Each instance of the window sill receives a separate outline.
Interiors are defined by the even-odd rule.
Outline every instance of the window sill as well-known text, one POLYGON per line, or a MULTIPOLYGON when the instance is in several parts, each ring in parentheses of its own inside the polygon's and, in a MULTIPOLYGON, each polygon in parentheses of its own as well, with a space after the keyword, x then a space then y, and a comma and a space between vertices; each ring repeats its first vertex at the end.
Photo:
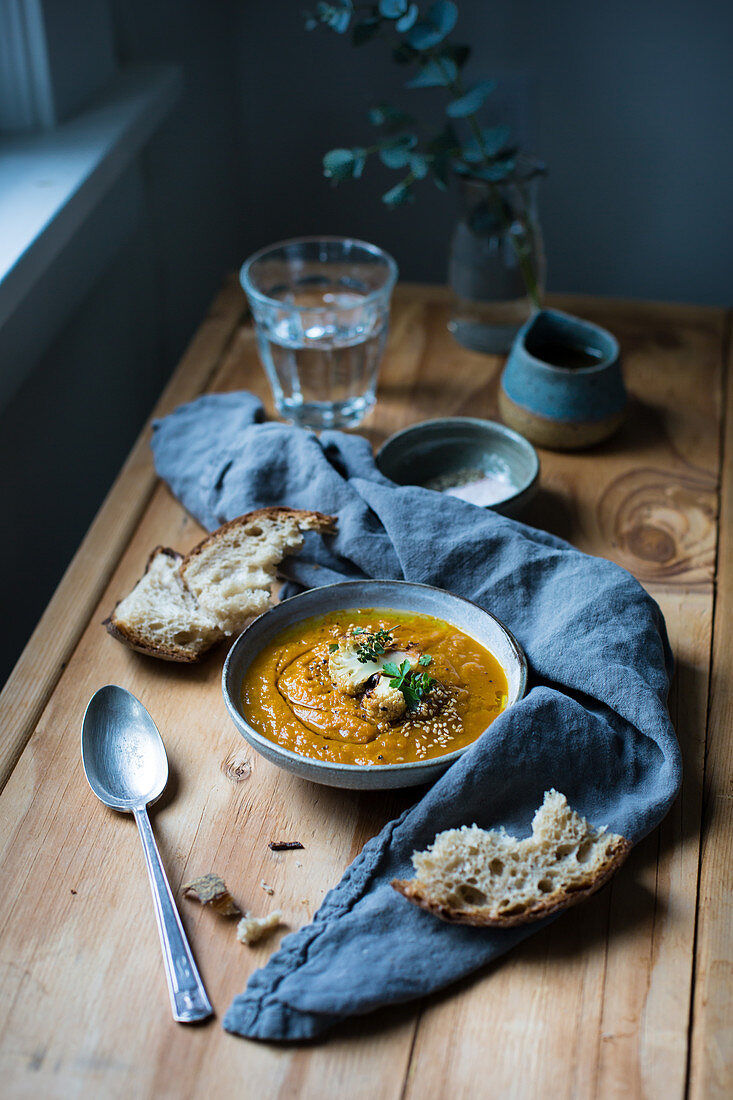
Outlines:
POLYGON ((179 69, 166 66, 146 66, 123 71, 89 109, 52 131, 0 138, 0 330, 25 302, 30 292, 135 158, 174 105, 183 86, 179 69))

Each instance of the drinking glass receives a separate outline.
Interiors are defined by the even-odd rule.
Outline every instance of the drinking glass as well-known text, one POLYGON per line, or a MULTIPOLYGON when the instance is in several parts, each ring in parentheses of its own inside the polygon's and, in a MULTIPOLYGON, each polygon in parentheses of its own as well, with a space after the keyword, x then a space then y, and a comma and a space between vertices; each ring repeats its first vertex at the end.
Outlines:
POLYGON ((360 423, 375 402, 377 376, 387 337, 390 298, 397 276, 396 262, 385 252, 369 243, 342 237, 305 237, 276 244, 254 254, 244 264, 239 275, 254 317, 260 357, 269 380, 277 410, 284 419, 312 429, 352 427, 360 423))

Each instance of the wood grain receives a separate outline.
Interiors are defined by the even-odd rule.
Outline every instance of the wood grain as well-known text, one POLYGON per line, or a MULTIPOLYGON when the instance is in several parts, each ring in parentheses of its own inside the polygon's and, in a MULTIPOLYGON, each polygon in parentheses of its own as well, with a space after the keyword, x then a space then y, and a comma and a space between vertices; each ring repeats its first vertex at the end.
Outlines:
POLYGON ((729 380, 733 355, 729 342, 729 366, 718 560, 718 583, 714 627, 712 671, 704 791, 695 986, 690 1069, 690 1095, 696 1100, 730 1097, 733 1093, 733 836, 731 828, 731 810, 733 806, 733 606, 733 386, 729 380))
MULTIPOLYGON (((242 744, 220 704, 221 652, 194 669, 156 663, 124 649, 104 632, 99 622, 136 580, 152 546, 160 542, 185 550, 201 535, 198 527, 152 476, 144 437, 124 492, 114 489, 86 557, 86 584, 67 577, 39 630, 23 676, 40 667, 43 642, 65 614, 71 618, 62 674, 46 677, 25 706, 16 681, 7 715, 33 732, 0 797, 0 970, 4 995, 0 1009, 0 1065, 7 1096, 206 1097, 227 1091, 246 1097, 616 1096, 684 1096, 691 997, 696 1005, 690 1083, 694 1096, 723 1095, 732 1060, 724 1029, 729 1016, 730 922, 721 888, 731 859, 725 811, 730 794, 730 677, 723 662, 732 642, 716 613, 711 729, 706 785, 711 815, 703 854, 696 992, 692 992, 699 839, 715 569, 723 314, 716 310, 563 298, 559 305, 607 325, 621 340, 634 405, 619 437, 582 456, 542 454, 542 491, 528 520, 629 567, 662 604, 679 664, 670 704, 685 758, 684 791, 660 829, 639 846, 611 887, 534 937, 490 969, 424 1003, 398 1007, 346 1024, 320 1044, 298 1047, 245 1042, 224 1034, 217 1021, 199 1028, 176 1027, 170 1019, 157 938, 134 823, 101 807, 85 784, 78 754, 79 722, 89 695, 105 682, 123 683, 142 699, 161 728, 171 763, 171 784, 155 812, 154 826, 175 893, 187 879, 212 869, 223 875, 236 899, 259 916, 279 906, 290 929, 305 923, 364 842, 413 798, 409 791, 384 795, 320 789, 280 772, 242 744), (271 852, 272 839, 299 839, 304 851, 271 852), (117 549, 94 556, 107 537, 117 549)), ((495 416, 500 360, 462 350, 444 330, 449 299, 443 289, 400 287, 375 411, 365 429, 374 442, 416 419, 448 413, 495 416)), ((208 340, 199 334, 165 401, 179 402, 183 375, 189 393, 248 387, 270 404, 250 325, 236 326, 238 303, 228 289, 208 340)), ((236 943, 233 924, 184 899, 180 909, 212 1000, 220 1014, 277 944, 279 935, 251 949, 236 943)), ((724 535, 719 554, 728 563, 733 550, 724 535)), ((728 482, 724 518, 733 511, 733 490, 728 482)), ((717 612, 728 607, 721 588, 717 612)))

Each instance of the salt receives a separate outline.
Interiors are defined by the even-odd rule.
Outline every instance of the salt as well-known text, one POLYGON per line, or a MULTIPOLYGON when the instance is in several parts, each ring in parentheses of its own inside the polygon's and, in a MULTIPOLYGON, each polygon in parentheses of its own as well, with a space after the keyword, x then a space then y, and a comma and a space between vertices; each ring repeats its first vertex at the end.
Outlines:
POLYGON ((495 475, 477 467, 467 467, 432 478, 424 486, 479 506, 487 507, 505 500, 516 492, 516 487, 506 475, 501 474, 495 475))

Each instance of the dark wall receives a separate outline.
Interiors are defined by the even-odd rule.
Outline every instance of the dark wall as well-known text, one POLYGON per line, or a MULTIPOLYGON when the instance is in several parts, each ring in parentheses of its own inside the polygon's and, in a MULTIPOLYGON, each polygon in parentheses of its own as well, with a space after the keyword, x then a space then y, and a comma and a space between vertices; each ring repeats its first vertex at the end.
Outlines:
POLYGON ((112 0, 118 63, 163 62, 181 67, 184 92, 174 112, 151 142, 143 159, 151 242, 155 259, 162 338, 161 357, 167 369, 171 370, 221 282, 224 273, 237 266, 243 250, 243 181, 244 145, 237 94, 240 48, 235 32, 242 14, 242 4, 233 0, 206 3, 201 0, 112 0))
MULTIPOLYGON (((474 46, 474 75, 498 75, 521 135, 546 161, 550 173, 542 185, 541 211, 547 246, 549 288, 622 296, 728 304, 733 296, 733 204, 729 199, 733 175, 730 117, 733 107, 733 5, 713 0, 619 0, 598 5, 579 0, 495 0, 464 0, 456 34, 474 46)), ((273 4, 254 2, 244 6, 241 33, 241 98, 248 159, 249 247, 299 232, 348 232, 373 240, 394 252, 406 279, 443 280, 453 215, 450 203, 426 181, 420 201, 411 209, 381 210, 378 195, 398 176, 379 168, 332 191, 320 175, 320 154, 337 145, 367 144, 373 132, 365 118, 368 104, 383 97, 417 105, 433 93, 400 91, 400 73, 379 41, 353 50, 346 40, 323 29, 304 32, 301 0, 273 4)))

